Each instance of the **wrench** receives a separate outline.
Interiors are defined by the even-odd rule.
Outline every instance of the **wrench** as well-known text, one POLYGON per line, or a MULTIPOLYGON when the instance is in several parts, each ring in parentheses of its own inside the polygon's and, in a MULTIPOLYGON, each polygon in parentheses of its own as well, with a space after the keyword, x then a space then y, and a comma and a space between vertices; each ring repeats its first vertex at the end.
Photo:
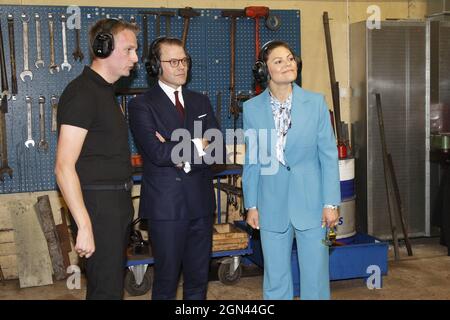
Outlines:
POLYGON ((44 111, 45 103, 45 98, 44 96, 40 96, 38 102, 39 100, 39 114, 40 134, 40 140, 38 146, 39 150, 44 152, 48 150, 48 143, 45 138, 45 109, 44 111))
POLYGON ((35 63, 36 68, 40 68, 39 67, 40 64, 43 68, 44 66, 44 62, 42 58, 41 39, 41 28, 40 17, 39 13, 35 13, 35 17, 36 37, 36 41, 37 55, 37 59, 35 63))
POLYGON ((0 111, 0 148, 1 146, 0 153, 1 162, 0 173, 0 181, 4 181, 3 174, 8 174, 12 179, 12 175, 13 171, 8 165, 7 146, 6 128, 5 113, 4 113, 0 111))
POLYGON ((51 125, 51 130, 52 132, 56 132, 57 130, 57 114, 58 100, 56 95, 52 95, 51 100, 52 115, 51 120, 52 118, 51 125))
POLYGON ((81 50, 80 43, 80 29, 75 28, 75 39, 76 43, 75 45, 76 47, 72 54, 75 61, 78 59, 81 62, 83 60, 84 56, 81 50))
POLYGON ((31 81, 33 76, 33 75, 29 68, 28 59, 28 26, 29 16, 28 16, 24 13, 22 13, 21 17, 22 21, 23 31, 23 62, 24 68, 21 74, 20 75, 21 80, 25 83, 25 77, 29 76, 31 81))
POLYGON ((67 19, 65 15, 64 14, 62 15, 61 16, 62 30, 62 34, 63 52, 63 56, 64 60, 62 64, 61 65, 61 70, 64 70, 64 68, 67 68, 69 72, 71 70, 71 66, 68 62, 67 55, 66 34, 66 23, 67 19))
POLYGON ((3 113, 7 113, 8 112, 8 108, 7 101, 10 97, 9 89, 8 85, 5 58, 2 33, 1 22, 0 23, 0 62, 1 84, 1 100, 0 109, 3 113))
POLYGON ((17 85, 16 68, 15 50, 14 31, 14 19, 12 14, 8 14, 7 20, 8 26, 9 41, 10 51, 10 56, 11 74, 12 94, 15 95, 18 93, 17 85))
POLYGON ((26 96, 27 114, 27 130, 28 138, 26 142, 25 141, 25 146, 28 148, 30 148, 30 146, 35 146, 35 142, 32 137, 32 99, 30 96, 26 96))
POLYGON ((53 15, 52 13, 48 13, 49 32, 50 34, 50 63, 49 70, 52 75, 56 72, 54 71, 59 72, 59 66, 55 64, 55 56, 54 37, 54 26, 53 15))

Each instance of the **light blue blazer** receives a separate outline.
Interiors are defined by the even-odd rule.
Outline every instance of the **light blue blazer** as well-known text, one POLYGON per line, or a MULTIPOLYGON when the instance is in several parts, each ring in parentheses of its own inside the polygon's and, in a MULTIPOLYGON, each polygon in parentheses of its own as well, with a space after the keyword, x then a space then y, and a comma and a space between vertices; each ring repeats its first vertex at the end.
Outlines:
POLYGON ((259 223, 262 230, 278 232, 284 232, 291 222, 296 229, 304 230, 321 226, 323 205, 339 205, 341 200, 337 149, 328 108, 322 95, 305 90, 293 83, 293 91, 291 115, 291 127, 288 131, 285 149, 285 167, 276 159, 276 134, 274 120, 270 103, 270 96, 268 88, 259 95, 245 102, 243 106, 243 121, 246 145, 245 162, 243 169, 243 181, 244 203, 246 208, 257 207, 259 214, 259 223))

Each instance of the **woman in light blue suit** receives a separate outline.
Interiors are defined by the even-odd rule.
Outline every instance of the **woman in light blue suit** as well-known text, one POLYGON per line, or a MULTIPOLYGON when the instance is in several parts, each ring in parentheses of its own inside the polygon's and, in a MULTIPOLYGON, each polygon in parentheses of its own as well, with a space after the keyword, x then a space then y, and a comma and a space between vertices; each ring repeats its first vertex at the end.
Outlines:
POLYGON ((245 206, 248 210, 247 215, 247 224, 260 231, 264 261, 264 282, 263 287, 264 299, 293 299, 293 283, 291 269, 291 257, 293 240, 295 235, 297 246, 298 258, 300 269, 300 291, 301 299, 330 299, 329 270, 329 249, 322 241, 325 237, 326 227, 336 226, 338 219, 337 207, 340 203, 340 188, 337 149, 327 105, 323 96, 303 89, 294 83, 301 63, 286 43, 279 41, 270 41, 262 47, 259 58, 253 68, 255 79, 268 87, 261 94, 244 103, 243 117, 246 145, 246 154, 243 172, 243 186, 245 206))

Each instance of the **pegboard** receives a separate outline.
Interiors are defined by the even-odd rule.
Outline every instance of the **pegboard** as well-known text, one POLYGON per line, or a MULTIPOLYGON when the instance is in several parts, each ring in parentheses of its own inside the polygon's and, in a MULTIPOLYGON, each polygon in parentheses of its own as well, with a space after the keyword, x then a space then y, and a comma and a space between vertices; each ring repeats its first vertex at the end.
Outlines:
MULTIPOLYGON (((11 92, 10 48, 8 42, 7 14, 12 14, 14 19, 15 52, 18 93, 8 101, 8 113, 5 114, 7 131, 8 163, 13 170, 13 179, 4 174, 4 181, 0 183, 0 194, 53 190, 57 189, 54 171, 57 137, 56 132, 51 132, 51 105, 50 100, 52 95, 59 97, 67 84, 81 73, 84 66, 90 64, 88 45, 88 29, 99 19, 107 17, 123 19, 127 21, 135 20, 141 31, 138 36, 138 57, 142 57, 143 32, 141 11, 173 11, 176 15, 170 18, 170 35, 181 38, 184 19, 177 15, 177 10, 168 8, 117 8, 81 7, 81 20, 80 43, 84 58, 81 62, 73 60, 72 53, 75 48, 75 29, 66 29, 68 61, 71 65, 71 71, 61 70, 63 56, 61 15, 71 16, 72 12, 65 6, 24 6, 0 5, 0 16, 9 88, 11 92), (26 78, 24 83, 19 77, 23 69, 22 12, 29 16, 29 65, 33 75, 33 79, 26 78), (46 136, 49 146, 47 152, 38 151, 39 133, 39 110, 38 99, 41 95, 45 97, 45 114, 46 136), (54 24, 55 61, 60 67, 60 72, 53 74, 49 73, 50 55, 50 47, 48 13, 53 13, 54 24), (35 147, 25 148, 27 137, 27 112, 25 100, 26 95, 32 97, 32 124, 35 147), (40 14, 42 55, 45 65, 36 69, 36 32, 35 13, 40 14)), ((230 94, 230 19, 222 17, 220 9, 205 9, 193 8, 201 14, 190 20, 186 48, 192 59, 192 76, 187 88, 208 94, 215 112, 217 112, 217 96, 220 91, 222 103, 220 115, 216 114, 220 121, 223 132, 233 128, 233 116, 229 114, 230 94)), ((235 78, 236 93, 252 94, 253 82, 251 68, 255 59, 255 20, 243 17, 237 19, 236 37, 235 78)), ((276 32, 265 28, 264 20, 260 18, 260 45, 272 39, 285 40, 300 56, 300 12, 296 10, 271 10, 271 14, 277 15, 281 20, 281 27, 276 32)), ((116 85, 121 88, 145 88, 150 85, 143 63, 140 58, 137 67, 131 77, 121 79, 116 85)), ((148 44, 156 37, 157 19, 155 15, 148 15, 148 44)), ((166 35, 166 18, 160 17, 160 35, 166 35)), ((137 150, 130 133, 130 147, 133 154, 137 150)), ((242 114, 237 120, 237 128, 242 128, 242 114)), ((234 143, 228 134, 226 143, 234 143)), ((128 96, 127 101, 132 98, 128 96)))

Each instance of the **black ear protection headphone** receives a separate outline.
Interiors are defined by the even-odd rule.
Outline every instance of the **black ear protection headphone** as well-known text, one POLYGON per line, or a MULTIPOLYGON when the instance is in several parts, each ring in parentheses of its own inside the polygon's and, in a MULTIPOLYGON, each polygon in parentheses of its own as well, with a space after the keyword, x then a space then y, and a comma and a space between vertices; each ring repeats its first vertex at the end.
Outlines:
POLYGON ((109 18, 105 23, 101 30, 95 37, 92 44, 92 50, 94 55, 99 58, 106 58, 111 55, 111 54, 114 49, 114 38, 111 32, 112 28, 120 21, 114 18, 109 18))
MULTIPOLYGON (((146 70, 149 76, 155 78, 162 74, 163 71, 161 67, 161 62, 157 52, 156 51, 156 47, 157 49, 159 43, 163 41, 174 39, 174 40, 178 38, 163 36, 157 38, 151 43, 149 51, 149 55, 145 62, 145 64, 146 70)), ((188 74, 191 68, 191 58, 186 52, 186 56, 188 61, 188 74)))
POLYGON ((252 68, 253 74, 255 81, 261 84, 266 84, 269 79, 269 73, 267 65, 265 61, 267 57, 267 52, 270 47, 276 47, 280 45, 284 45, 288 47, 292 54, 295 58, 297 66, 297 71, 300 75, 302 67, 302 62, 300 58, 296 56, 294 52, 287 43, 277 40, 272 40, 265 43, 262 47, 259 53, 258 59, 255 63, 252 68))

